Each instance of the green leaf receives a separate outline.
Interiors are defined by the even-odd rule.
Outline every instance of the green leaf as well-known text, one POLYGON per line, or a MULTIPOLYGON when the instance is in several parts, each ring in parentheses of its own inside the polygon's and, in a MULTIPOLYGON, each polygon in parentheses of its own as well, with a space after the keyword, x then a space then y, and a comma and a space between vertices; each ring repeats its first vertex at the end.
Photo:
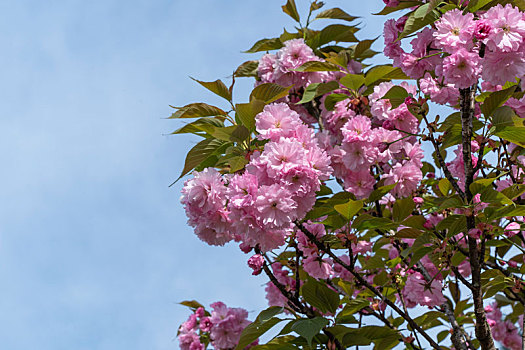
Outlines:
POLYGON ((230 173, 234 173, 244 168, 245 166, 248 162, 246 158, 242 156, 236 156, 229 159, 228 158, 228 163, 230 166, 230 173))
POLYGON ((259 61, 257 60, 250 60, 252 61, 247 61, 241 64, 235 71, 233 75, 236 77, 257 77, 257 71, 259 63, 259 61))
POLYGON ((389 99, 393 109, 399 107, 405 100, 409 95, 405 88, 404 88, 400 86, 396 85, 389 89, 389 91, 381 98, 384 99, 389 99))
POLYGON ((370 306, 370 301, 366 299, 350 299, 345 305, 345 306, 341 312, 337 315, 337 319, 345 316, 352 315, 356 313, 364 308, 368 306, 370 306))
POLYGON ((442 151, 452 146, 454 146, 461 143, 462 139, 461 132, 463 127, 459 124, 453 126, 446 130, 443 136, 443 141, 441 147, 442 151))
POLYGON ((360 17, 351 16, 343 10, 339 8, 331 8, 333 9, 328 9, 317 14, 318 15, 314 18, 317 19, 338 19, 351 22, 360 17))
POLYGON ((413 228, 405 228, 400 230, 395 234, 396 239, 397 238, 412 238, 410 239, 416 238, 420 236, 422 232, 420 230, 413 228))
POLYGON ((356 28, 352 26, 348 26, 341 24, 334 24, 326 27, 319 32, 318 47, 333 41, 338 42, 358 42, 358 40, 354 35, 356 28))
POLYGON ((180 304, 188 307, 194 310, 198 309, 199 307, 203 307, 204 309, 203 305, 194 300, 190 300, 192 301, 185 301, 178 303, 180 304))
POLYGON ((250 324, 244 329, 242 333, 238 344, 235 350, 241 350, 250 344, 275 325, 284 320, 274 317, 278 314, 282 313, 284 309, 281 307, 273 306, 264 310, 259 314, 254 322, 250 324))
POLYGON ((347 74, 347 75, 343 77, 340 79, 340 83, 346 87, 352 90, 357 90, 364 84, 365 80, 364 76, 361 74, 347 74))
POLYGON ((277 50, 283 47, 283 45, 279 38, 266 38, 258 41, 248 50, 244 52, 247 53, 253 53, 263 51, 277 50))
POLYGON ((520 196, 525 193, 525 185, 521 184, 513 184, 512 186, 505 188, 502 192, 505 196, 512 200, 520 196))
POLYGON ((401 10, 421 5, 421 1, 401 1, 398 6, 393 7, 389 6, 385 6, 385 8, 381 11, 378 13, 373 14, 376 15, 385 15, 401 10))
POLYGON ((397 184, 390 184, 392 185, 388 185, 382 186, 373 191, 370 195, 367 201, 374 202, 380 199, 394 188, 397 184))
POLYGON ((399 222, 400 222, 409 216, 415 208, 415 204, 412 198, 410 196, 409 198, 399 199, 394 203, 393 210, 393 217, 394 221, 399 222))
POLYGON ((282 7, 283 12, 284 12, 294 19, 295 21, 300 22, 300 17, 298 13, 296 5, 294 0, 287 0, 287 3, 284 5, 282 7))
POLYGON ((209 105, 205 103, 194 103, 181 107, 174 107, 178 110, 170 116, 169 119, 184 118, 196 118, 214 116, 225 116, 228 114, 221 109, 217 107, 209 105))
POLYGON ((431 247, 427 247, 423 246, 425 247, 420 247, 416 249, 412 249, 414 250, 412 255, 410 259, 409 266, 412 266, 416 264, 426 255, 434 250, 435 249, 431 247))
POLYGON ((175 131, 171 134, 178 134, 191 133, 195 134, 205 132, 209 134, 213 131, 215 127, 224 127, 224 123, 220 119, 214 118, 200 118, 190 123, 186 124, 175 131))
POLYGON ((511 97, 515 90, 517 86, 515 85, 506 89, 492 92, 484 101, 481 107, 483 113, 488 119, 496 109, 501 106, 511 97))
POLYGON ((313 83, 307 86, 304 92, 301 100, 296 104, 301 104, 306 103, 312 101, 315 97, 321 96, 338 88, 339 88, 339 84, 335 81, 331 81, 326 83, 313 83))
POLYGON ((373 217, 369 215, 363 214, 357 217, 352 224, 352 228, 357 229, 355 230, 361 231, 373 229, 377 229, 379 228, 385 230, 394 228, 398 226, 398 225, 394 223, 390 220, 386 218, 380 217, 373 217))
MULTIPOLYGON (((426 13, 427 8, 423 11, 427 14, 423 15, 415 11, 410 14, 405 24, 403 32, 398 36, 398 39, 401 39, 411 34, 416 32, 426 26, 435 22, 440 17, 433 11, 426 13), (416 16, 419 15, 420 17, 416 16)), ((420 7, 429 7, 429 4, 425 4, 420 7)))
POLYGON ((443 178, 439 181, 438 185, 439 189, 444 196, 447 196, 451 194, 452 190, 452 186, 449 180, 445 178, 443 178))
POLYGON ((350 97, 348 95, 339 93, 334 93, 336 94, 331 94, 326 97, 324 103, 327 110, 333 110, 333 107, 334 109, 336 103, 347 99, 350 97))
POLYGON ((511 200, 502 193, 495 190, 490 186, 487 186, 481 193, 481 194, 480 198, 481 202, 497 204, 498 205, 504 204, 509 205, 514 205, 513 201, 511 200))
POLYGON ((510 106, 502 106, 497 108, 496 108, 494 112, 493 111, 492 123, 495 128, 496 126, 496 130, 499 130, 504 127, 509 126, 514 126, 514 119, 516 115, 510 106))
POLYGON ((240 339, 238 344, 235 348, 235 350, 243 350, 249 345, 257 339, 264 334, 274 326, 284 320, 276 317, 273 317, 268 320, 263 322, 254 322, 250 324, 242 331, 240 339))
POLYGON ((353 54, 354 58, 359 58, 369 50, 371 46, 377 39, 376 37, 376 39, 372 39, 364 40, 361 41, 355 46, 353 54))
POLYGON ((493 1, 495 0, 470 0, 467 6, 468 11, 474 13, 476 12, 493 1))
POLYGON ((178 179, 177 180, 181 178, 192 170, 204 161, 211 155, 225 142, 217 139, 210 138, 203 140, 193 147, 187 154, 184 167, 178 179))
POLYGON ((209 90, 228 101, 232 101, 232 96, 228 88, 220 79, 212 82, 207 82, 198 80, 192 77, 189 77, 193 80, 197 82, 204 87, 209 90))
POLYGON ((405 219, 401 224, 408 227, 415 228, 421 230, 425 230, 424 226, 423 226, 426 221, 425 217, 421 215, 414 215, 405 219))
POLYGON ((295 70, 295 71, 304 72, 309 72, 330 71, 339 71, 342 69, 339 66, 329 62, 311 61, 307 61, 309 62, 306 62, 295 70))
POLYGON ((240 143, 241 142, 245 140, 250 136, 250 132, 245 126, 241 125, 237 125, 232 132, 230 138, 231 141, 240 143))
POLYGON ((301 319, 295 322, 292 328, 293 332, 294 331, 306 339, 310 347, 313 337, 319 333, 323 328, 329 324, 329 320, 322 317, 316 317, 311 319, 301 319))
POLYGON ((394 79, 409 79, 399 68, 393 67, 390 65, 378 65, 380 66, 375 66, 366 72, 365 77, 365 85, 370 86, 374 83, 380 81, 384 81, 394 79))
POLYGON ((439 231, 448 230, 447 237, 453 236, 461 232, 466 232, 467 228, 466 217, 462 215, 450 215, 445 218, 436 225, 436 229, 439 231))
POLYGON ((291 87, 283 87, 277 84, 271 83, 264 83, 259 85, 253 89, 250 95, 250 101, 255 99, 263 101, 268 104, 287 96, 291 87))
POLYGON ((520 127, 506 126, 508 127, 503 127, 496 131, 494 134, 495 135, 502 138, 503 139, 511 142, 523 147, 525 147, 525 127, 520 127))
POLYGON ((346 203, 336 205, 335 204, 334 209, 342 215, 348 220, 350 219, 356 214, 360 211, 363 206, 363 201, 353 201, 351 200, 346 203))
POLYGON ((265 102, 257 99, 253 99, 250 103, 240 104, 235 104, 236 115, 237 119, 251 132, 255 130, 255 119, 256 115, 260 113, 263 109, 266 104, 265 102))
POLYGON ((301 293, 307 302, 321 311, 321 312, 334 314, 337 309, 339 305, 339 294, 328 287, 323 283, 318 282, 313 279, 309 279, 301 288, 301 293))

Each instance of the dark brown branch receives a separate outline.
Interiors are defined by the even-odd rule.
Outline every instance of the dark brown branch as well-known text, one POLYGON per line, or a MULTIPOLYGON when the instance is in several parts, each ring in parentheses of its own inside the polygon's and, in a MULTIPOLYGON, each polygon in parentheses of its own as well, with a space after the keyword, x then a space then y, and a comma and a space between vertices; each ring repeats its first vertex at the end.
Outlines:
MULTIPOLYGON (((481 287, 481 270, 482 262, 479 257, 483 255, 480 251, 477 242, 476 238, 468 237, 469 257, 469 261, 471 266, 472 276, 472 292, 474 304, 474 310, 476 321, 475 330, 476 336, 480 343, 482 350, 496 350, 491 332, 487 321, 483 303, 483 295, 481 287)), ((473 196, 469 187, 473 183, 474 171, 472 162, 471 145, 473 130, 473 124, 475 101, 475 96, 476 86, 464 89, 460 89, 460 99, 462 134, 462 149, 464 165, 465 181, 465 198, 468 204, 472 204, 473 196)), ((475 228, 475 219, 472 209, 466 216, 467 226, 467 231, 475 228)))

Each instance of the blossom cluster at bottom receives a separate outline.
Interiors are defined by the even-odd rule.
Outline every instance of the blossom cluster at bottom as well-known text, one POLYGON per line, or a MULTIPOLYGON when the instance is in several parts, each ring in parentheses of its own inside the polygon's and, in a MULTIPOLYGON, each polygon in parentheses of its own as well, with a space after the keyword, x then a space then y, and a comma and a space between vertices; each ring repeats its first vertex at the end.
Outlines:
MULTIPOLYGON (((240 308, 230 308, 221 302, 216 302, 211 304, 212 311, 208 312, 202 307, 198 307, 180 327, 178 333, 179 346, 183 350, 204 350, 209 343, 217 350, 230 349, 235 347, 238 343, 243 329, 251 323, 247 318, 249 313, 244 309, 240 308)), ((246 348, 257 345, 256 341, 246 348)))

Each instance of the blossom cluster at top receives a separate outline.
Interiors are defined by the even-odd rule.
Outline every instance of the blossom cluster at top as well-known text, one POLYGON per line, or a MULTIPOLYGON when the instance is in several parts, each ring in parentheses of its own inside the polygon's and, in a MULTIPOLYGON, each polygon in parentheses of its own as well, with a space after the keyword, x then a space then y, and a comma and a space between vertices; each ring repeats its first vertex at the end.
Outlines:
POLYGON ((473 13, 464 13, 458 9, 447 11, 435 24, 435 28, 424 28, 411 42, 412 52, 405 52, 401 46, 398 36, 403 30, 407 17, 402 17, 397 20, 392 19, 387 21, 384 28, 385 45, 384 54, 394 60, 394 65, 400 67, 410 78, 419 79, 422 92, 430 96, 431 100, 437 103, 454 105, 458 103, 459 95, 457 89, 464 89, 474 85, 481 79, 487 84, 483 85, 490 90, 496 89, 508 81, 515 82, 515 77, 522 78, 525 74, 525 21, 524 14, 510 4, 504 6, 498 4, 476 18, 473 13))
MULTIPOLYGON (((203 350, 207 348, 205 344, 211 343, 216 350, 224 350, 233 348, 238 344, 242 330, 252 322, 247 320, 248 312, 241 308, 230 308, 221 302, 216 302, 210 305, 212 309, 211 313, 205 311, 203 307, 198 307, 180 327, 178 333, 179 346, 183 350, 203 350)), ((250 347, 257 344, 255 341, 250 347)))

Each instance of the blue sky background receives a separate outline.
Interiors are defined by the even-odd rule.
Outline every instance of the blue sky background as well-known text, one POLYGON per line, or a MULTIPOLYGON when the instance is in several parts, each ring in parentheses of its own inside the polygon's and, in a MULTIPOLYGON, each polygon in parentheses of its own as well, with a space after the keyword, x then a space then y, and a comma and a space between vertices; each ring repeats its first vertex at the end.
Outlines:
MULTIPOLYGON (((234 244, 223 248, 210 247, 199 241, 188 226, 178 197, 182 182, 167 188, 182 170, 185 153, 196 141, 195 137, 165 136, 178 127, 176 121, 162 119, 172 112, 168 106, 200 101, 220 104, 220 100, 189 79, 190 75, 202 80, 224 79, 243 61, 260 57, 241 53, 259 39, 278 35, 284 26, 292 28, 292 21, 279 9, 285 0, 259 1, 100 0, 92 1, 69 0, 55 1, 0 1, 0 165, 0 282, 0 348, 8 350, 54 350, 177 349, 178 343, 174 339, 177 328, 189 313, 176 302, 194 298, 206 304, 219 300, 249 309, 252 319, 266 304, 263 288, 264 278, 250 276, 245 257, 234 244)), ((366 26, 360 38, 370 38, 381 34, 383 18, 369 16, 383 7, 383 1, 327 0, 327 6, 340 6, 352 14, 364 15, 366 26)), ((241 103, 253 82, 237 83, 236 96, 241 103)), ((297 1, 304 14, 306 1, 297 1)))

